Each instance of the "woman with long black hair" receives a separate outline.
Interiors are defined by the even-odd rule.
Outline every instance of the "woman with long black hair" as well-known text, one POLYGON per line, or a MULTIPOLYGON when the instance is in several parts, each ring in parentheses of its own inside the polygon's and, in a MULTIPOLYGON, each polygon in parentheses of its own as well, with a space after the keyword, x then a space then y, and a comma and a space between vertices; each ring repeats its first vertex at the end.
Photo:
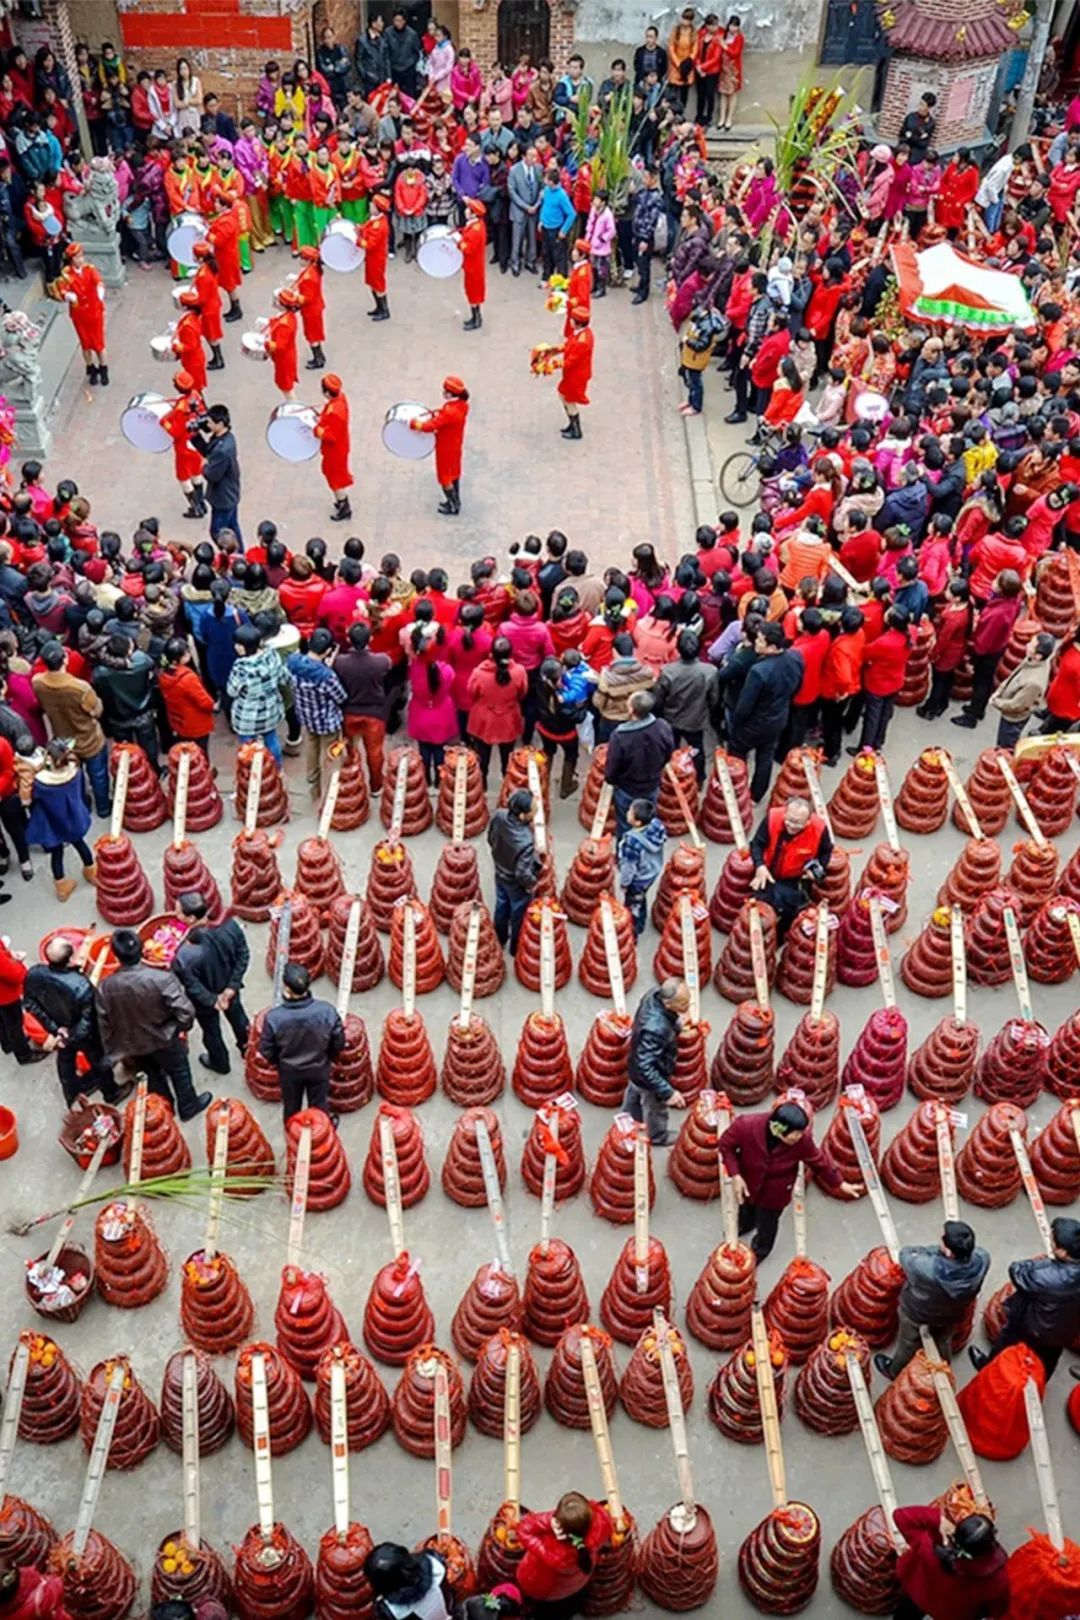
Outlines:
POLYGON ((444 760, 445 745, 457 735, 457 717, 453 699, 454 668, 444 658, 446 630, 433 622, 417 622, 409 634, 408 653, 410 662, 408 672, 409 700, 406 731, 417 743, 424 768, 425 779, 429 787, 437 787, 439 770, 444 760))

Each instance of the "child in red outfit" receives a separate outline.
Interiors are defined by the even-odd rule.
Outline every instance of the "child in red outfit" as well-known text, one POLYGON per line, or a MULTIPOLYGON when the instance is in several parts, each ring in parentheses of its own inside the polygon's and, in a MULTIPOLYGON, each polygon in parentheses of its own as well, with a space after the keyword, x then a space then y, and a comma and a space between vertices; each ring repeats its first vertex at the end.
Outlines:
POLYGON ((599 1549, 611 1539, 611 1523, 605 1508, 574 1491, 562 1496, 553 1512, 526 1514, 516 1529, 525 1551, 515 1578, 531 1614, 553 1620, 578 1612, 578 1600, 590 1581, 599 1549))

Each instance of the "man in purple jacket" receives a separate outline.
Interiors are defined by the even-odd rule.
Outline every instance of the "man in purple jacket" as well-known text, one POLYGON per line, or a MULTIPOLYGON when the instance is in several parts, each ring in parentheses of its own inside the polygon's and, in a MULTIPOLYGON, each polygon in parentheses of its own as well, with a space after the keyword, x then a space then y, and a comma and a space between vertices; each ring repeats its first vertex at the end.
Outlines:
POLYGON ((719 1145, 724 1168, 733 1181, 739 1204, 739 1235, 756 1232, 751 1248, 759 1265, 770 1254, 775 1243, 780 1216, 791 1200, 800 1163, 812 1169, 823 1185, 850 1198, 858 1197, 861 1189, 844 1181, 830 1156, 812 1138, 809 1108, 795 1101, 782 1099, 771 1111, 738 1116, 721 1137, 719 1145))

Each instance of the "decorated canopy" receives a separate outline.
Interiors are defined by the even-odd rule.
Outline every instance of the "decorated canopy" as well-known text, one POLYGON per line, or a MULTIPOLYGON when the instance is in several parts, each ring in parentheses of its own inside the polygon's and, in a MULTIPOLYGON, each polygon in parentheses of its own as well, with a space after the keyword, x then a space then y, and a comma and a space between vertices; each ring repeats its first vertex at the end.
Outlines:
POLYGON ((959 326, 974 332, 993 333, 1033 327, 1037 321, 1020 280, 1015 276, 986 266, 959 253, 946 241, 919 252, 906 240, 891 247, 892 259, 899 285, 901 310, 912 320, 928 324, 959 326))

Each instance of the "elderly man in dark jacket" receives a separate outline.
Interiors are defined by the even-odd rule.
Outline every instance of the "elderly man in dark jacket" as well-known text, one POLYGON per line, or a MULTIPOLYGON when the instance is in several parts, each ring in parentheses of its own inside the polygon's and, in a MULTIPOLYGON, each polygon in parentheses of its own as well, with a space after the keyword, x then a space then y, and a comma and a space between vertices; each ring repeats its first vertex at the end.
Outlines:
POLYGON ((913 541, 917 543, 923 537, 930 509, 930 492, 928 484, 917 463, 911 462, 904 467, 901 485, 889 493, 874 521, 875 528, 883 535, 894 526, 905 526, 913 541))
POLYGON ((655 713, 656 701, 651 692, 634 692, 629 701, 630 719, 617 726, 610 739, 605 767, 605 780, 612 785, 618 837, 622 837, 628 829, 628 810, 635 800, 646 799, 655 807, 659 794, 662 772, 674 752, 675 740, 671 725, 655 713))
POLYGON ((358 36, 355 48, 355 63, 361 91, 365 100, 369 100, 371 92, 390 78, 390 63, 382 16, 372 16, 364 31, 358 36))
POLYGON ((496 935, 503 946, 509 945, 510 953, 514 955, 526 906, 536 887, 541 864, 535 845, 533 826, 535 807, 532 793, 526 789, 518 789, 511 794, 506 806, 493 814, 488 829, 488 840, 495 871, 496 906, 493 919, 496 935))
POLYGON ((75 948, 69 939, 56 935, 46 946, 46 961, 29 968, 23 991, 24 1008, 35 1017, 47 1033, 46 1047, 56 1052, 57 1071, 66 1105, 72 1106, 78 1094, 100 1088, 105 1103, 117 1105, 133 1090, 133 1081, 117 1086, 103 1054, 95 1004, 94 986, 75 963, 75 948), (76 1061, 84 1056, 89 1068, 80 1076, 76 1061))
POLYGON ((282 978, 283 1001, 267 1013, 259 1045, 259 1054, 279 1071, 284 1121, 307 1106, 327 1112, 331 1066, 344 1047, 345 1033, 341 1018, 332 1003, 312 997, 310 989, 311 975, 300 963, 288 962, 282 978))
POLYGON ((409 24, 406 12, 399 8, 393 14, 391 27, 385 34, 391 78, 405 95, 415 99, 419 95, 418 69, 422 51, 421 40, 416 30, 409 24))
POLYGON ((96 989, 96 1005, 105 1060, 114 1066, 118 1062, 147 1075, 151 1091, 174 1101, 181 1122, 194 1118, 214 1100, 211 1092, 196 1093, 192 1080, 187 1049, 181 1037, 195 1022, 195 1011, 175 972, 143 963, 143 943, 133 928, 116 929, 110 940, 119 969, 96 989))
POLYGON ((214 1073, 230 1073, 230 1059, 221 1031, 221 1013, 225 1015, 235 1037, 239 1053, 244 1056, 250 1025, 241 997, 250 954, 245 932, 239 921, 229 918, 217 926, 204 925, 209 910, 203 895, 192 892, 180 896, 180 912, 193 924, 174 957, 173 968, 191 1001, 204 1039, 205 1051, 199 1054, 199 1062, 214 1073))
POLYGON ((861 1188, 845 1182, 827 1151, 813 1141, 810 1109, 790 1097, 777 1103, 770 1111, 738 1116, 720 1138, 719 1148, 724 1168, 733 1181, 739 1204, 739 1233, 756 1232, 751 1248, 759 1264, 772 1252, 781 1215, 791 1200, 799 1167, 804 1163, 824 1186, 851 1198, 859 1195, 861 1188))
POLYGON ((1048 1379, 1053 1375, 1063 1350, 1072 1346, 1080 1335, 1080 1221, 1062 1216, 1055 1219, 1050 1227, 1054 1248, 1053 1256, 1013 1262, 1008 1276, 1016 1291, 1007 1302, 1005 1325, 988 1354, 974 1347, 968 1348, 972 1363, 979 1369, 1009 1345, 1023 1342, 1041 1359, 1048 1379))
POLYGON ((896 1347, 891 1357, 881 1352, 874 1356, 875 1367, 888 1379, 894 1379, 921 1347, 920 1327, 924 1325, 932 1332, 941 1356, 951 1362, 953 1333, 977 1298, 990 1266, 990 1253, 976 1245, 974 1231, 966 1222, 947 1220, 939 1246, 903 1246, 898 1259, 906 1277, 899 1301, 899 1330, 896 1347))
POLYGON ((801 653, 786 647, 781 625, 769 621, 758 630, 754 646, 757 659, 747 674, 730 718, 730 752, 745 761, 752 752, 755 760, 750 796, 759 803, 768 789, 777 745, 787 723, 792 702, 803 680, 804 666, 801 653))
POLYGON ((622 1107, 633 1119, 646 1125, 652 1145, 658 1147, 669 1146, 668 1107, 682 1109, 687 1106, 685 1097, 675 1090, 671 1082, 676 1066, 679 1030, 682 1017, 689 1009, 690 997, 687 985, 680 979, 667 979, 658 988, 647 993, 640 1002, 633 1022, 628 1061, 628 1082, 622 1107))

